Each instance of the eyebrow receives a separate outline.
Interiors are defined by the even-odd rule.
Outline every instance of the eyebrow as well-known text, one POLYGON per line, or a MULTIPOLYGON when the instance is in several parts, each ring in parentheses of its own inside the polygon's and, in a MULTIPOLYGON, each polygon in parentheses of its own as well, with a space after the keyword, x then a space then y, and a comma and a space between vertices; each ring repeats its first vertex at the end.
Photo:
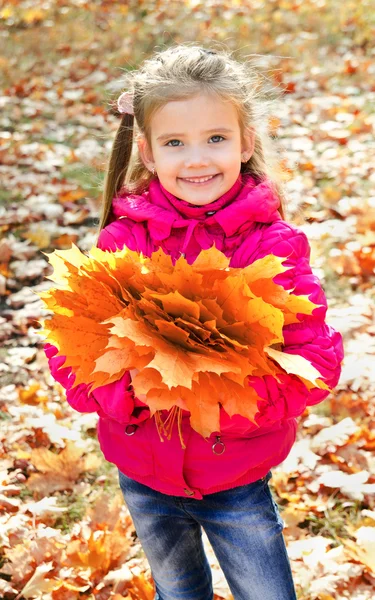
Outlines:
MULTIPOLYGON (((185 134, 181 133, 171 133, 167 134, 164 134, 158 137, 157 141, 175 137, 184 137, 185 134)), ((202 132, 202 133, 223 132, 233 132, 233 130, 228 128, 218 127, 219 128, 215 128, 202 132)))

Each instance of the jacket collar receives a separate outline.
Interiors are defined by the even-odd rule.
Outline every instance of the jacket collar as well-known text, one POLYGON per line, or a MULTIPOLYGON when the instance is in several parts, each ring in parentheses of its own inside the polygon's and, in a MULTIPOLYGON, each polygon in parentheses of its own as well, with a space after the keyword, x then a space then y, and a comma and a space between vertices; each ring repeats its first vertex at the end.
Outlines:
POLYGON ((234 235, 245 222, 259 222, 266 223, 281 219, 278 209, 281 204, 271 181, 267 179, 258 182, 249 174, 240 174, 234 185, 222 196, 208 205, 201 207, 194 206, 183 200, 177 198, 171 194, 163 187, 158 179, 152 180, 147 191, 140 195, 125 193, 113 199, 112 210, 114 218, 128 217, 137 222, 147 221, 152 237, 156 242, 162 240, 170 235, 172 227, 189 227, 202 221, 206 225, 219 224, 227 236, 234 235))

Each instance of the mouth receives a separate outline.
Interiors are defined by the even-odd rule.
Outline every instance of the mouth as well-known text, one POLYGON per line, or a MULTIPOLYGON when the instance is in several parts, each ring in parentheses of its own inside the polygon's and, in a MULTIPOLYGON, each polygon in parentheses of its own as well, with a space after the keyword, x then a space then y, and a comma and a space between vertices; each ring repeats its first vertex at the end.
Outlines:
POLYGON ((208 185, 219 177, 219 173, 214 175, 205 176, 199 177, 183 178, 179 178, 180 180, 189 185, 196 186, 203 186, 208 185))

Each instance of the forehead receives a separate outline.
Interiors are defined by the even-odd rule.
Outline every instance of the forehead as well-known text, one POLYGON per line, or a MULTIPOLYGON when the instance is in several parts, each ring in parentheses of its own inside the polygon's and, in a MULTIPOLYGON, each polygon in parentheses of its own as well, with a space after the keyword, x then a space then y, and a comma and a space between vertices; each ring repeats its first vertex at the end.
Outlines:
POLYGON ((155 136, 162 134, 167 130, 173 132, 196 132, 222 127, 235 128, 239 128, 239 124, 237 111, 235 107, 229 100, 225 100, 208 94, 200 94, 191 98, 182 100, 171 101, 166 104, 155 113, 151 120, 151 125, 152 135, 155 136))

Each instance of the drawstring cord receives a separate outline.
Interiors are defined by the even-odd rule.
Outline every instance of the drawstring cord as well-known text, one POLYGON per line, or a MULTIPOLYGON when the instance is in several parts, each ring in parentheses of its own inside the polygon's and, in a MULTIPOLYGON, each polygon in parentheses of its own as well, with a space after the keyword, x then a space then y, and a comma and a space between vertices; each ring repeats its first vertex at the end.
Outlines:
MULTIPOLYGON (((187 248, 194 233, 195 229, 199 223, 199 221, 195 220, 191 220, 188 225, 185 235, 184 241, 181 249, 181 253, 185 258, 186 252, 186 248, 187 248)), ((185 227, 186 225, 187 224, 183 223, 179 225, 175 223, 174 227, 185 227)))
MULTIPOLYGON (((185 257, 187 248, 193 236, 194 236, 198 244, 202 248, 208 248, 212 245, 212 241, 209 235, 205 226, 201 221, 195 220, 191 220, 188 225, 186 231, 184 240, 181 249, 181 255, 185 257)), ((175 228, 181 228, 186 227, 186 223, 177 223, 175 222, 173 226, 175 228)))
POLYGON ((173 427, 175 420, 177 415, 178 432, 182 448, 186 449, 183 438, 182 433, 182 410, 177 406, 173 406, 168 415, 165 421, 163 423, 161 416, 162 411, 158 410, 154 414, 156 426, 159 436, 161 442, 164 442, 163 435, 169 440, 171 439, 173 427))

